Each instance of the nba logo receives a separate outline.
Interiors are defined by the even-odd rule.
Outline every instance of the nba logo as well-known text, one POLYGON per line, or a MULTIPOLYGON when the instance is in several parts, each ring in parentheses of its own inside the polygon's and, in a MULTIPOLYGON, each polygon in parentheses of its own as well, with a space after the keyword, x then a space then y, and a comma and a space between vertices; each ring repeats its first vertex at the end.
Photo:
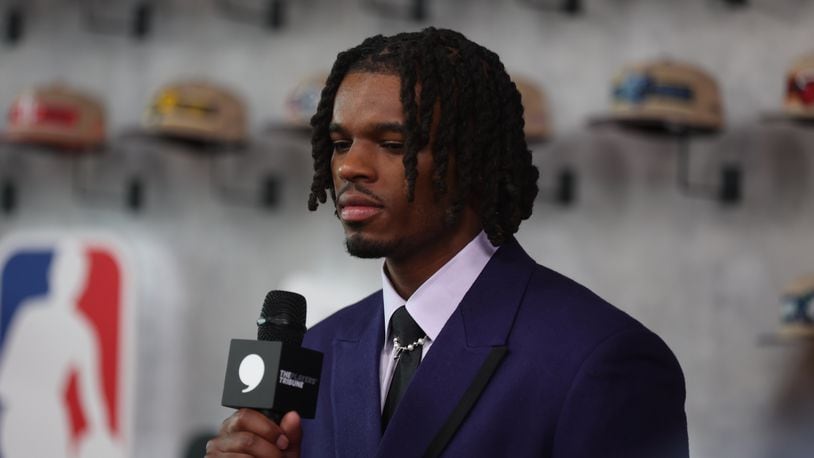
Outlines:
POLYGON ((122 251, 108 239, 85 237, 32 239, 28 237, 7 239, 0 247, 0 458, 62 457, 69 458, 113 458, 130 456, 133 378, 133 349, 130 288, 131 282, 122 251))

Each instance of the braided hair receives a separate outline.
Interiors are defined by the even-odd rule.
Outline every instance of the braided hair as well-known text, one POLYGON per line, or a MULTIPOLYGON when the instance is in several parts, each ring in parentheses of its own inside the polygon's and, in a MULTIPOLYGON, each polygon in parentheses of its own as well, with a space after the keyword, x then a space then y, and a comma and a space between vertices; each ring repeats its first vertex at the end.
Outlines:
POLYGON ((434 167, 432 180, 436 198, 448 192, 446 178, 451 156, 455 159, 454 171, 457 184, 446 216, 454 222, 468 203, 473 204, 488 237, 495 246, 500 245, 518 230, 520 222, 530 216, 537 191, 538 170, 533 164, 523 131, 524 123, 520 94, 495 53, 469 40, 458 32, 430 27, 419 32, 403 33, 387 37, 379 35, 367 39, 360 45, 340 53, 326 81, 316 113, 311 119, 314 172, 308 206, 312 211, 327 200, 327 191, 335 201, 331 170, 332 144, 329 132, 336 94, 343 79, 349 72, 372 72, 398 75, 401 80, 400 97, 405 116, 405 152, 403 157, 408 201, 413 202, 417 173, 417 155, 430 141, 434 167), (441 106, 434 137, 430 135, 436 103, 441 106), (414 90, 420 86, 420 95, 414 90))

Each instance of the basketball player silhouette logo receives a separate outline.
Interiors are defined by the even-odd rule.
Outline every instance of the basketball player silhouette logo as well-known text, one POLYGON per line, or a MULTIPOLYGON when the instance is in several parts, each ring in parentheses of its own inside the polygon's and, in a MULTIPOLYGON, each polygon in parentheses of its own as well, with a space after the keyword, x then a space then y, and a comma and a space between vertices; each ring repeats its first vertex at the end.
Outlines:
POLYGON ((107 252, 68 239, 59 241, 52 249, 19 250, 5 262, 0 287, 0 305, 2 309, 0 330, 0 458, 61 457, 72 458, 125 457, 118 413, 120 408, 116 356, 119 344, 120 288, 119 272, 114 257, 107 252))

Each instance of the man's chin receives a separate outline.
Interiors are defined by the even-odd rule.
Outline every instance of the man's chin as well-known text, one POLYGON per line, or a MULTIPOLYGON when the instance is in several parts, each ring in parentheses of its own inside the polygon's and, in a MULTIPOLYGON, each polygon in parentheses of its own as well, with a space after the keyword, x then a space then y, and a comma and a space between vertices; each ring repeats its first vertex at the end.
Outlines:
POLYGON ((395 250, 395 242, 374 240, 357 233, 348 235, 346 239, 346 248, 349 254, 355 257, 367 259, 381 258, 389 256, 395 250))

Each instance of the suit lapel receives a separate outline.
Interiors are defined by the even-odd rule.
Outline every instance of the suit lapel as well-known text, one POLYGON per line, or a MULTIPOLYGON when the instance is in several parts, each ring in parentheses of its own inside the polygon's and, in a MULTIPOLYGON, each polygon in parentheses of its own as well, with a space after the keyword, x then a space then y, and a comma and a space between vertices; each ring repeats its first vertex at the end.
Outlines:
POLYGON ((493 347, 506 345, 513 321, 535 263, 525 253, 513 239, 497 251, 444 327, 422 362, 381 440, 377 456, 381 457, 404 456, 423 456, 430 443, 446 422, 488 357, 493 347))
POLYGON ((333 351, 335 352, 331 398, 333 402, 333 420, 337 450, 343 452, 336 457, 351 457, 374 456, 381 437, 380 388, 379 375, 380 353, 384 338, 383 321, 383 310, 381 294, 372 296, 369 312, 361 320, 355 329, 345 329, 335 338, 333 351))

